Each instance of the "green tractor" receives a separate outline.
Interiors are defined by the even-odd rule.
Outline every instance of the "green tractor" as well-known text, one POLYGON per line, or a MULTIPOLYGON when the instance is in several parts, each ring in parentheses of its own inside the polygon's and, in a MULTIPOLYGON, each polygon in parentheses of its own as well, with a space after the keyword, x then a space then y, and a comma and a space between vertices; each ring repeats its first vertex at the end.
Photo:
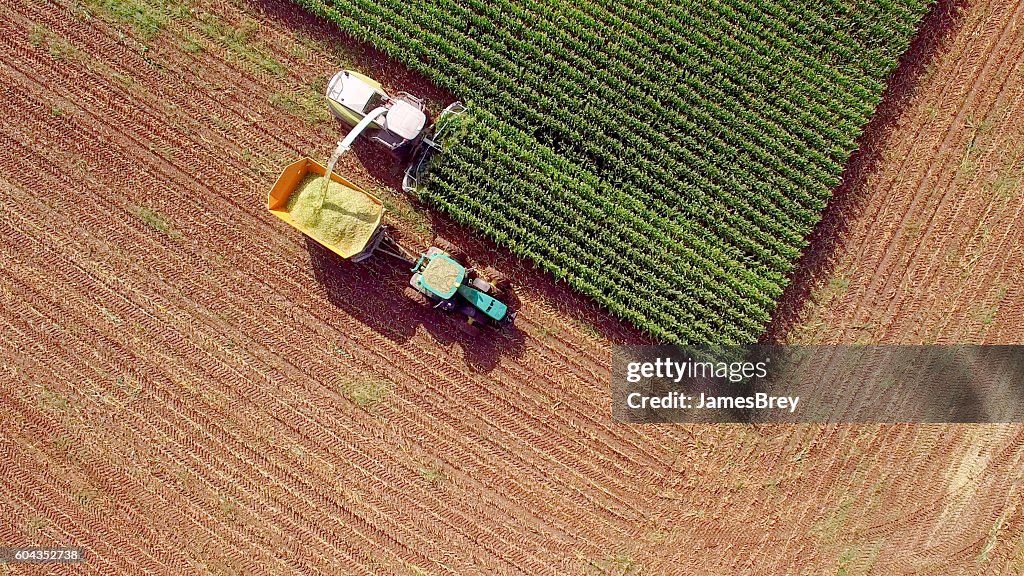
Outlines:
POLYGON ((457 313, 465 318, 466 322, 460 325, 462 330, 472 336, 478 336, 481 326, 492 325, 504 327, 512 324, 516 315, 501 298, 508 299, 509 281, 504 275, 490 267, 479 270, 466 266, 465 257, 458 249, 443 239, 437 238, 432 246, 415 261, 406 295, 415 301, 444 311, 457 313))
POLYGON ((512 324, 516 313, 509 308, 509 279, 489 266, 480 270, 467 265, 464 253, 443 238, 436 238, 432 246, 422 253, 411 252, 399 244, 382 221, 385 211, 382 201, 359 186, 308 158, 302 158, 286 168, 269 194, 267 207, 271 213, 343 258, 355 262, 361 262, 378 253, 393 257, 411 266, 411 277, 405 293, 416 301, 447 312, 459 314, 466 320, 460 324, 462 330, 472 336, 478 335, 483 326, 507 327, 512 324), (322 197, 319 186, 301 186, 307 177, 329 177, 337 185, 327 198, 322 197), (308 195, 322 206, 316 219, 305 221, 304 212, 293 212, 293 206, 300 206, 308 195), (323 222, 332 222, 338 230, 323 230, 323 222))

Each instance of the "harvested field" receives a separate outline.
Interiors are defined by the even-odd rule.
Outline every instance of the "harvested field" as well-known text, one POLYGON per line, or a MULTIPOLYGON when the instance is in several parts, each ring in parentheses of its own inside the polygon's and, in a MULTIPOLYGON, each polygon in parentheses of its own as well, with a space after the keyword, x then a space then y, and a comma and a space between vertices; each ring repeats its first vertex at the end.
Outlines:
MULTIPOLYGON (((607 386, 610 339, 634 342, 642 338, 505 254, 388 191, 397 176, 386 159, 359 145, 339 169, 387 201, 404 241, 423 248, 434 231, 516 278, 520 330, 477 344, 462 339, 454 325, 402 298, 407 271, 384 260, 350 266, 265 212, 265 195, 281 168, 302 154, 327 155, 337 134, 315 96, 328 74, 355 61, 388 84, 429 96, 434 106, 449 99, 373 54, 346 44, 328 27, 277 1, 189 3, 192 19, 159 13, 138 25, 67 0, 0 2, 1 167, 0 405, 0 543, 85 545, 89 563, 55 573, 306 574, 424 574, 1019 573, 1024 569, 1023 432, 1013 427, 645 427, 611 425, 607 386)), ((951 22, 933 60, 938 67, 978 57, 955 47, 1015 38, 1020 6, 996 2, 973 5, 951 22)), ((963 289, 947 293, 963 311, 975 300, 963 289)), ((1021 341, 1008 324, 989 341, 1021 341)), ((6 573, 35 574, 38 570, 5 566, 6 573)), ((936 119, 956 112, 940 106, 936 119)))

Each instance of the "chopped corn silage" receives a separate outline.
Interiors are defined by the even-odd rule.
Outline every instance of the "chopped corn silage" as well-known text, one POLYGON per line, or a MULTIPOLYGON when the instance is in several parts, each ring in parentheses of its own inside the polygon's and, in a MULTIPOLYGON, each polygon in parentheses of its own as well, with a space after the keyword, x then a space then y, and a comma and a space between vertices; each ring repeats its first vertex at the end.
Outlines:
POLYGON ((458 266, 454 264, 445 258, 436 257, 426 265, 422 272, 422 276, 425 282, 439 292, 446 293, 453 291, 458 287, 458 277, 461 270, 458 266))
POLYGON ((354 255, 364 247, 374 232, 383 208, 366 195, 331 180, 324 198, 323 191, 324 177, 316 174, 308 174, 288 200, 286 207, 293 220, 318 241, 347 255, 354 255))

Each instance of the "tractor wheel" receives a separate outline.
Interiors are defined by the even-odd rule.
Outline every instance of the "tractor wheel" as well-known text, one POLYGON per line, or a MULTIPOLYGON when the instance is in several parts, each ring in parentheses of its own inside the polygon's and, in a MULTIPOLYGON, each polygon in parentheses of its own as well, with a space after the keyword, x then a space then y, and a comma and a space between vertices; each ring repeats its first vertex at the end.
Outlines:
POLYGON ((502 273, 492 267, 488 266, 481 271, 482 276, 500 291, 507 292, 510 285, 509 279, 502 273))
POLYGON ((442 250, 455 260, 464 265, 466 264, 466 256, 464 252, 456 246, 447 240, 441 237, 436 237, 433 245, 442 250))
POLYGON ((481 329, 478 323, 467 321, 467 322, 459 324, 459 329, 465 334, 473 338, 480 337, 481 329))
POLYGON ((425 306, 429 304, 429 302, 426 296, 411 286, 407 286, 404 290, 405 296, 417 304, 421 306, 425 306))
POLYGON ((498 324, 503 328, 508 328, 512 326, 514 322, 515 318, 517 314, 517 311, 512 311, 506 315, 505 319, 504 319, 498 324))

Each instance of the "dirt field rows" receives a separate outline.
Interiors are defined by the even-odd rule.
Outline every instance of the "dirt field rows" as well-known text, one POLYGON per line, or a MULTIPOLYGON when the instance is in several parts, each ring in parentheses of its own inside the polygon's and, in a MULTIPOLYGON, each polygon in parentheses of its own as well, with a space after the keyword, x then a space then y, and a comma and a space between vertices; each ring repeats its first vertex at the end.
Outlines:
MULTIPOLYGON (((541 275, 387 190, 398 175, 386 159, 361 149, 344 169, 387 199, 404 241, 423 247, 434 231, 468 247, 471 256, 521 277, 519 330, 488 343, 467 342, 453 326, 402 298, 405 271, 384 260, 356 266, 337 261, 264 211, 265 195, 281 166, 302 154, 325 155, 338 135, 316 98, 323 79, 342 64, 358 62, 392 86, 411 87, 438 105, 450 99, 277 1, 192 3, 188 19, 171 9, 125 15, 102 3, 0 1, 0 168, 2 259, 0 270, 0 543, 82 545, 89 551, 85 573, 292 574, 425 574, 1018 573, 1024 569, 1023 434, 1019 428, 923 427, 642 427, 611 424, 607 386, 610 341, 640 341, 640 337, 541 275)), ((883 243, 906 237, 889 212, 923 217, 915 257, 928 264, 908 286, 927 286, 936 246, 959 246, 973 276, 941 276, 942 297, 959 303, 946 325, 928 325, 938 339, 964 339, 954 318, 974 313, 970 286, 987 285, 986 269, 1007 287, 983 340, 1019 342, 1019 231, 1008 226, 1020 209, 1019 179, 1002 205, 970 196, 1004 159, 1020 120, 1020 6, 1007 1, 973 5, 949 24, 922 90, 941 90, 950 73, 973 79, 917 111, 915 94, 879 154, 901 164, 872 163, 864 179, 890 202, 863 211, 876 241, 854 227, 842 246, 865 246, 848 266, 849 288, 828 310, 828 326, 846 326, 836 340, 862 338, 843 318, 883 318, 878 340, 909 333, 914 298, 935 288, 899 292, 898 309, 873 298, 896 288, 903 257, 883 243), (1002 107, 965 157, 977 168, 961 190, 949 175, 965 145, 958 127, 1002 107), (984 245, 949 238, 967 226, 989 226, 984 245), (936 166, 909 143, 928 140, 942 153, 936 166), (852 266, 873 259, 882 273, 876 280, 852 266)), ((830 341, 831 330, 808 320, 793 333, 830 341)))

